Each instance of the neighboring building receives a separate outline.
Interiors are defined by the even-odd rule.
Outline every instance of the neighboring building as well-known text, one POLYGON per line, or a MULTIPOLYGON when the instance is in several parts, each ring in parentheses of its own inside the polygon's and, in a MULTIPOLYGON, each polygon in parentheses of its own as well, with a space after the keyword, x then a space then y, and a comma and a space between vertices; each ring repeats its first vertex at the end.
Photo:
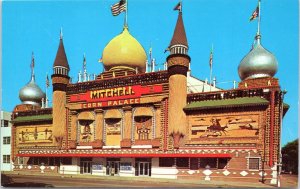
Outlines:
POLYGON ((12 113, 3 111, 1 111, 1 134, 0 132, 1 140, 1 171, 10 171, 12 170, 11 151, 11 140, 12 142, 11 135, 11 128, 12 130, 11 123, 11 117, 12 113))
POLYGON ((35 83, 33 68, 30 82, 20 92, 21 104, 16 106, 13 112, 13 159, 15 163, 14 170, 39 172, 43 173, 54 172, 61 174, 85 174, 115 176, 147 176, 155 178, 218 180, 230 180, 258 182, 262 179, 271 184, 277 183, 277 166, 279 162, 280 127, 283 116, 288 108, 283 102, 283 96, 278 79, 273 77, 277 71, 277 61, 273 54, 264 49, 260 42, 260 33, 256 37, 256 45, 242 60, 238 69, 241 81, 236 89, 224 90, 211 86, 205 82, 190 76, 190 57, 188 53, 188 44, 183 23, 182 12, 180 12, 169 48, 170 54, 167 58, 167 70, 146 72, 147 55, 142 46, 129 32, 126 26, 120 34, 111 40, 103 50, 102 59, 105 71, 96 76, 95 80, 83 79, 80 73, 78 83, 71 83, 69 75, 70 68, 61 36, 58 49, 53 66, 52 84, 53 88, 52 108, 41 108, 41 103, 45 98, 44 94, 35 83))

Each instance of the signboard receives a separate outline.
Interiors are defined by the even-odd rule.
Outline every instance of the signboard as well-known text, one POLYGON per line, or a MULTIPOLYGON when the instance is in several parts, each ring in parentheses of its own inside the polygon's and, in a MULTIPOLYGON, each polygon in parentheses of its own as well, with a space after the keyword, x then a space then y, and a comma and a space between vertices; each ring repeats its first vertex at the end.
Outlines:
POLYGON ((104 89, 88 91, 86 93, 82 94, 75 94, 70 96, 70 101, 71 103, 76 102, 83 102, 82 107, 83 108, 94 108, 110 106, 114 106, 134 104, 139 104, 140 102, 140 97, 143 95, 159 93, 163 91, 163 89, 162 85, 147 86, 135 85, 133 86, 118 87, 114 88, 104 89))

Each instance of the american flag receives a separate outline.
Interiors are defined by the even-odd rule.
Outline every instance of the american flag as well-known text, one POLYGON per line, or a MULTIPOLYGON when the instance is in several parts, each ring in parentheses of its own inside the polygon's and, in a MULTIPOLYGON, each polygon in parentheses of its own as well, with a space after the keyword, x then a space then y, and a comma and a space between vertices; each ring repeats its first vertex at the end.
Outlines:
POLYGON ((209 64, 210 68, 212 68, 213 60, 213 49, 211 49, 210 55, 209 64))
POLYGON ((46 87, 48 88, 50 85, 48 75, 47 73, 46 80, 46 87))
POLYGON ((32 70, 34 67, 34 53, 32 51, 32 58, 30 66, 32 70))
POLYGON ((182 5, 180 1, 174 8, 173 10, 179 10, 180 13, 182 9, 182 5))
POLYGON ((127 7, 126 6, 126 0, 120 0, 119 2, 111 6, 112 15, 115 16, 119 15, 120 13, 126 11, 127 7))
POLYGON ((250 18, 250 22, 251 21, 255 19, 259 16, 259 5, 258 5, 252 14, 250 18))

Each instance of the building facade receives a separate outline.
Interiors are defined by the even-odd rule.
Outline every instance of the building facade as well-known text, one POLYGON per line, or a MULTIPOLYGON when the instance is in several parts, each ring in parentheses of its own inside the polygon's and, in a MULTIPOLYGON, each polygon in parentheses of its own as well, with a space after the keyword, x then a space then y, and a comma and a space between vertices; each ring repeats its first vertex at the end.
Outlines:
POLYGON ((1 134, 0 132, 1 140, 1 171, 10 171, 12 170, 11 151, 11 132, 12 126, 10 120, 11 122, 11 117, 12 113, 4 111, 1 111, 1 134))
POLYGON ((94 80, 81 80, 77 83, 71 83, 69 74, 70 68, 61 36, 57 53, 54 61, 52 79, 53 91, 52 95, 53 107, 46 108, 40 104, 46 96, 35 83, 34 73, 32 69, 31 80, 20 92, 21 104, 17 105, 13 112, 13 140, 12 159, 14 163, 14 170, 38 172, 42 174, 53 172, 60 174, 88 174, 106 176, 144 176, 156 178, 219 180, 229 180, 263 182, 276 185, 278 176, 278 166, 280 162, 280 134, 282 119, 288 108, 283 102, 283 96, 278 79, 274 77, 277 71, 277 59, 260 44, 261 35, 257 33, 255 46, 242 60, 238 69, 241 80, 236 89, 224 90, 193 77, 190 74, 190 61, 188 41, 185 31, 182 12, 179 12, 173 36, 168 48, 170 53, 166 59, 166 70, 146 72, 147 55, 142 46, 129 32, 126 25, 120 34, 111 40, 103 50, 102 59, 105 71, 97 75, 94 80), (197 83, 198 87, 190 84, 197 83), (33 91, 29 94, 25 91, 33 91))

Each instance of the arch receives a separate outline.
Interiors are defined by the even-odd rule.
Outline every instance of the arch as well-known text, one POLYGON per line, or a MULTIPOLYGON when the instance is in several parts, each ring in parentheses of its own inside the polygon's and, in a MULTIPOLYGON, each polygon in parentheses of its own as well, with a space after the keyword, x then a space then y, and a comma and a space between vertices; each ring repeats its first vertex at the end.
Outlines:
POLYGON ((82 112, 78 115, 77 119, 80 120, 95 120, 95 119, 94 115, 90 112, 82 112))
POLYGON ((134 113, 135 118, 137 116, 149 116, 154 117, 152 109, 149 107, 137 107, 134 113))
POLYGON ((117 109, 111 109, 109 110, 108 110, 105 112, 104 119, 116 118, 120 118, 121 120, 122 116, 121 112, 117 109))

